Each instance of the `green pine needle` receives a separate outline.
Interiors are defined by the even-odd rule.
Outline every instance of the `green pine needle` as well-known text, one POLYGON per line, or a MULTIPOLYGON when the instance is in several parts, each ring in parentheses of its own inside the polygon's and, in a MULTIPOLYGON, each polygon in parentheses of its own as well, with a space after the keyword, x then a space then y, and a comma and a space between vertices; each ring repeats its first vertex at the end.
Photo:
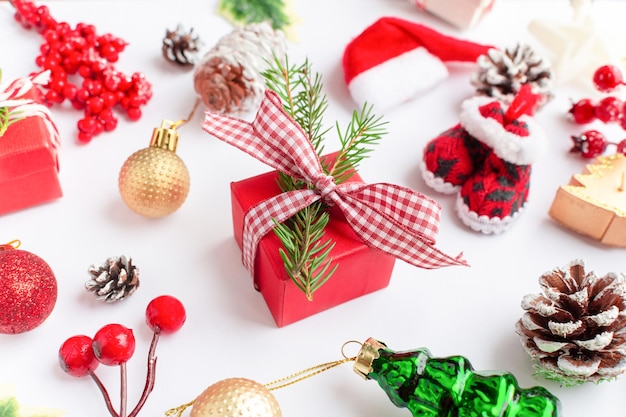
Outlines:
MULTIPOLYGON (((336 243, 328 239, 324 240, 324 231, 330 219, 327 205, 321 201, 317 201, 299 212, 282 224, 277 223, 274 232, 280 240, 283 246, 279 251, 288 275, 298 288, 303 291, 309 300, 313 300, 313 293, 329 280, 339 266, 333 263, 330 254, 336 243)), ((282 100, 285 112, 297 122, 309 139, 319 157, 324 151, 323 139, 331 128, 323 128, 323 116, 328 107, 328 102, 323 92, 322 75, 312 72, 308 59, 300 66, 292 66, 286 57, 284 65, 276 56, 263 74, 268 88, 276 92, 282 100)), ((321 161, 325 173, 333 176, 336 183, 344 182, 354 173, 359 164, 371 151, 371 147, 377 143, 386 132, 384 128, 386 122, 372 113, 372 107, 365 105, 359 112, 355 111, 349 124, 343 131, 336 125, 341 148, 335 161, 321 161)), ((313 185, 279 172, 278 185, 283 192, 309 188, 313 185)))

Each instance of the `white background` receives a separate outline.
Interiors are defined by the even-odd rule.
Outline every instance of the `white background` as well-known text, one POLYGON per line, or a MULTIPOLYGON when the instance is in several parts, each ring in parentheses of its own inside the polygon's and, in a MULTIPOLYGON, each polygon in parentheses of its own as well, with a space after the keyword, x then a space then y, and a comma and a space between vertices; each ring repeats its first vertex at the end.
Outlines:
MULTIPOLYGON (((533 167, 530 204, 511 230, 499 236, 485 236, 466 229, 455 216, 453 197, 434 194, 422 182, 417 168, 425 142, 457 122, 460 102, 474 92, 468 81, 473 69, 454 67, 448 80, 417 99, 385 115, 390 133, 361 167, 361 176, 368 182, 393 182, 436 197, 443 209, 438 247, 453 255, 463 250, 471 268, 456 267, 426 272, 397 261, 389 287, 279 330, 242 264, 231 230, 229 182, 267 171, 267 166, 200 131, 201 113, 182 129, 178 153, 189 168, 192 184, 188 200, 178 212, 162 220, 148 220, 132 213, 123 203, 116 188, 119 169, 128 155, 148 145, 152 130, 164 119, 184 119, 194 102, 192 75, 162 59, 161 41, 166 31, 181 23, 198 31, 208 49, 232 27, 214 12, 214 2, 194 0, 60 1, 46 2, 58 21, 95 23, 99 33, 111 32, 130 42, 116 67, 126 73, 142 70, 153 84, 154 96, 138 123, 121 119, 117 129, 81 146, 75 139, 75 124, 81 114, 68 106, 52 108, 62 136, 60 181, 65 195, 60 200, 0 217, 0 242, 21 239, 23 248, 44 258, 54 270, 60 287, 57 305, 49 319, 37 329, 21 335, 0 335, 0 383, 15 384, 22 403, 64 409, 69 417, 108 415, 96 386, 88 379, 76 379, 63 373, 57 363, 57 349, 66 338, 76 334, 92 335, 104 324, 118 322, 135 329, 137 351, 129 363, 130 408, 142 390, 150 332, 144 324, 144 309, 151 298, 170 293, 185 302, 189 319, 179 333, 161 338, 156 386, 141 415, 158 416, 170 408, 193 399, 210 384, 235 375, 266 382, 319 363, 341 358, 340 347, 346 341, 376 337, 398 351, 427 346, 435 356, 466 355, 478 370, 511 370, 523 386, 544 385, 562 399, 563 414, 569 417, 624 417, 626 380, 567 388, 533 378, 530 359, 522 348, 513 326, 523 312, 519 303, 525 294, 539 292, 538 277, 544 272, 580 257, 598 274, 624 270, 623 249, 607 248, 561 228, 546 215, 557 188, 583 169, 584 161, 569 153, 569 135, 583 131, 565 120, 570 97, 594 96, 592 91, 561 85, 556 98, 537 117, 550 139, 550 153, 533 167), (130 255, 141 270, 141 287, 133 297, 114 305, 104 305, 84 290, 88 266, 122 254, 130 255)), ((337 120, 344 126, 354 106, 343 82, 341 58, 345 44, 380 16, 391 15, 421 21, 450 34, 504 47, 525 39, 542 50, 525 28, 532 18, 568 19, 572 13, 567 0, 501 1, 477 28, 461 32, 399 0, 297 1, 299 42, 289 45, 290 62, 299 63, 308 57, 323 76, 330 105, 326 117, 328 126, 337 120)), ((323 415, 353 417, 408 416, 408 410, 395 408, 373 381, 364 382, 346 365, 275 393, 285 416, 311 417, 323 415)), ((0 3, 0 63, 6 82, 37 70, 34 62, 42 37, 15 24, 8 1, 0 3)), ((626 3, 596 1, 596 12, 603 27, 620 33, 626 3)), ((117 404, 118 370, 101 366, 98 371, 117 404)), ((328 137, 327 150, 337 149, 335 136, 328 137)))

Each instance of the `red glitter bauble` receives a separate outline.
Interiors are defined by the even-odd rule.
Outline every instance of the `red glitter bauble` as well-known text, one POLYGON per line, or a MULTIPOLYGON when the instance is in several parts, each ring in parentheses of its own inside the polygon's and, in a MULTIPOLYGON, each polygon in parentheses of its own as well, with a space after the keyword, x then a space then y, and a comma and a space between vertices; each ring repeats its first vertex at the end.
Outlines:
POLYGON ((9 334, 15 334, 29 331, 37 327, 44 322, 51 313, 55 305, 57 297, 57 281, 49 265, 38 256, 27 251, 0 247, 0 333, 9 334))

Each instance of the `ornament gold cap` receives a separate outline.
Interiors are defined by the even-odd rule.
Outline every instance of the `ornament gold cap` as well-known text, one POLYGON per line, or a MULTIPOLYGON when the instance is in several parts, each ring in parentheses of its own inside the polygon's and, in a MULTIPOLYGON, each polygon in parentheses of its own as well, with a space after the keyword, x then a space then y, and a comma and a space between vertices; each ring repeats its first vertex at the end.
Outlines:
POLYGON ((150 147, 160 148, 174 152, 176 151, 179 135, 176 129, 177 124, 169 120, 164 119, 162 122, 160 127, 154 129, 150 143, 150 147))
POLYGON ((378 351, 383 348, 387 348, 385 344, 375 339, 370 337, 363 344, 356 358, 353 368, 354 371, 365 379, 369 379, 368 375, 373 371, 372 365, 374 360, 380 356, 378 351))

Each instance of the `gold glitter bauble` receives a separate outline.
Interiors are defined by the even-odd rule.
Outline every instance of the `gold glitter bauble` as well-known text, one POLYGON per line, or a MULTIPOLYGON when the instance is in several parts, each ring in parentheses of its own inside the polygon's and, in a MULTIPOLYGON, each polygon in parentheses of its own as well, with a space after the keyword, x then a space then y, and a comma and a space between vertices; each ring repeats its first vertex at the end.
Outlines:
POLYGON ((135 212, 146 217, 157 218, 171 214, 181 206, 188 195, 190 183, 189 173, 184 163, 175 152, 177 140, 177 132, 171 129, 162 128, 155 129, 150 147, 137 151, 127 159, 121 169, 119 176, 119 191, 125 203, 135 212))
POLYGON ((281 417, 282 415, 278 402, 271 392, 260 383, 245 378, 230 378, 218 382, 210 386, 196 398, 189 417, 281 417))

